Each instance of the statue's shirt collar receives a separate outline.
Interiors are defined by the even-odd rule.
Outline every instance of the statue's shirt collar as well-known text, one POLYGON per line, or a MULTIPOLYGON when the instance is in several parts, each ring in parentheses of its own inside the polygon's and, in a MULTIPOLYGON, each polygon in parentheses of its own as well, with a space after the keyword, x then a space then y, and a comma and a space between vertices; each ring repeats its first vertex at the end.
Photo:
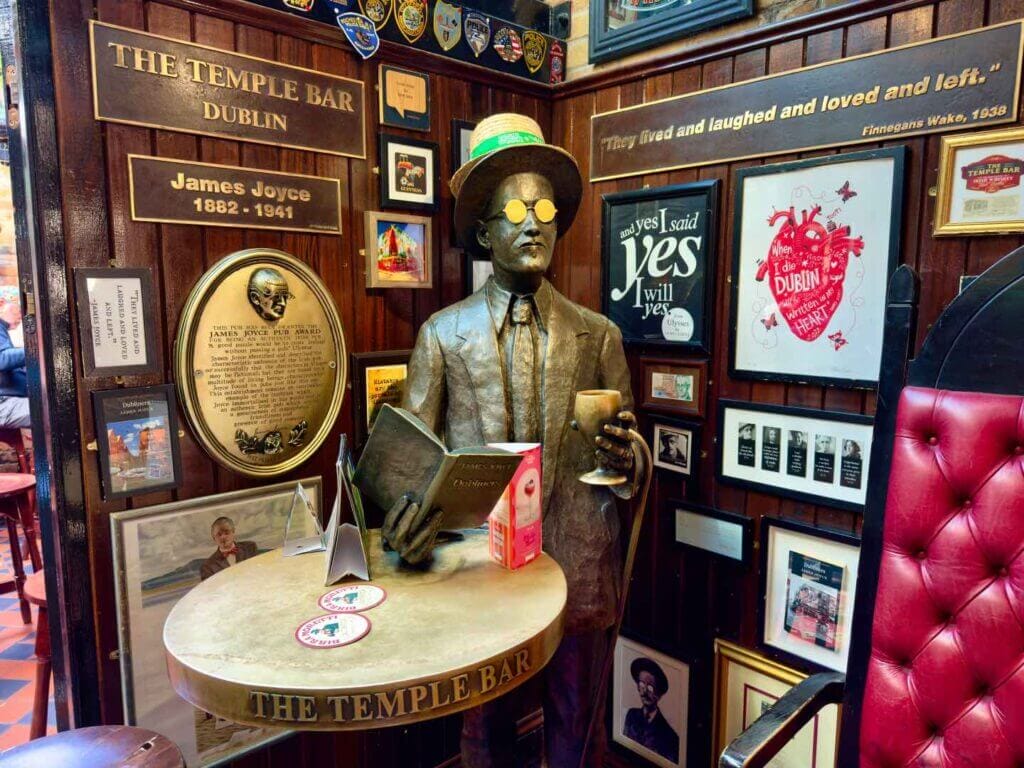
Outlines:
MULTIPOLYGON (((484 288, 489 310, 493 321, 496 333, 500 333, 514 301, 520 297, 499 286, 494 279, 490 276, 484 288)), ((543 279, 541 285, 535 293, 526 295, 532 298, 536 308, 538 324, 543 332, 547 332, 552 300, 552 287, 547 280, 543 279)))

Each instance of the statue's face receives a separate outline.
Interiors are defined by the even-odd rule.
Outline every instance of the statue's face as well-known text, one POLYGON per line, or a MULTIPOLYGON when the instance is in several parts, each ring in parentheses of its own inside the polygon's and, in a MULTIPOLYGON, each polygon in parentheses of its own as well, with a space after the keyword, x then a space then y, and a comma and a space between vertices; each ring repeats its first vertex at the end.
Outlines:
POLYGON ((514 199, 521 200, 530 208, 540 199, 555 200, 551 183, 543 176, 537 173, 528 172, 508 176, 497 187, 487 210, 486 220, 479 223, 477 236, 481 246, 491 251, 491 257, 496 269, 510 273, 544 273, 550 264, 557 235, 557 217, 548 223, 541 222, 532 208, 528 211, 525 219, 518 224, 511 223, 503 212, 507 203, 514 199))
POLYGON ((257 314, 265 320, 272 321, 280 320, 284 316, 288 300, 291 298, 287 283, 282 275, 276 269, 264 268, 254 272, 250 279, 248 292, 249 300, 257 314))

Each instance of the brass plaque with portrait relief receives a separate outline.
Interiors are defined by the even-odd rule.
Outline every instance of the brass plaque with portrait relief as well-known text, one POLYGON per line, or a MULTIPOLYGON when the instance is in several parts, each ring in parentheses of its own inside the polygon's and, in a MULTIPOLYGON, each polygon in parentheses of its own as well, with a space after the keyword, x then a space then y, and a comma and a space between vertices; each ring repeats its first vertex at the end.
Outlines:
POLYGON ((186 417, 200 443, 222 466, 252 477, 272 477, 286 472, 305 462, 325 440, 339 412, 346 383, 346 352, 340 319, 326 286, 309 267, 286 253, 269 249, 249 249, 229 255, 212 267, 193 288, 181 316, 175 350, 175 378, 186 417))

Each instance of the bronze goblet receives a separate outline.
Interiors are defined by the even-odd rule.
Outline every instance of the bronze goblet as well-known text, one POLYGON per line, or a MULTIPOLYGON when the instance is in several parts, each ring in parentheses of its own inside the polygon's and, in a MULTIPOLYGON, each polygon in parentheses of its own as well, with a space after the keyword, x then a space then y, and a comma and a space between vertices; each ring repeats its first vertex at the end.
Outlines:
MULTIPOLYGON (((618 390, 595 389, 578 391, 575 399, 573 428, 581 432, 585 439, 593 446, 597 437, 604 434, 603 429, 605 425, 614 421, 622 406, 622 396, 618 390)), ((578 477, 580 481, 587 484, 605 486, 621 485, 627 482, 627 476, 598 463, 596 468, 578 477)))

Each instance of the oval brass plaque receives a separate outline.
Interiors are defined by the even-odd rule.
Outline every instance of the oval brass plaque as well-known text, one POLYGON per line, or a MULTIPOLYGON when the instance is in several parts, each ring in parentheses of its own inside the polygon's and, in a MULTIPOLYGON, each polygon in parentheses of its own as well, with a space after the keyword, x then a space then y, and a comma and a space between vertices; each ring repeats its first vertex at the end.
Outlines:
POLYGON ((226 256, 203 275, 191 292, 181 316, 175 350, 175 380, 186 417, 199 442, 219 463, 234 471, 254 477, 271 477, 290 471, 308 459, 325 440, 339 412, 346 383, 346 359, 344 338, 339 316, 325 285, 309 267, 286 253, 269 249, 249 249, 226 256))

